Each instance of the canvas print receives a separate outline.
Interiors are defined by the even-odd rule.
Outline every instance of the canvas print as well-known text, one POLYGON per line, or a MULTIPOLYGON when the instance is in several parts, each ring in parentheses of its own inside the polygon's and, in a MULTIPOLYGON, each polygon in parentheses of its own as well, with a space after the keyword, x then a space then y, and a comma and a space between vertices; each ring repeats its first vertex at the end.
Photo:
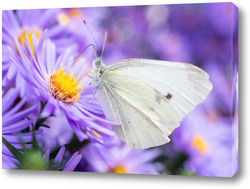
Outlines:
POLYGON ((2 169, 11 169, 70 171, 108 173, 171 175, 188 175, 220 177, 232 177, 238 170, 238 9, 233 3, 207 3, 200 4, 149 5, 133 6, 69 8, 48 9, 8 10, 2 11, 2 159, 2 169))

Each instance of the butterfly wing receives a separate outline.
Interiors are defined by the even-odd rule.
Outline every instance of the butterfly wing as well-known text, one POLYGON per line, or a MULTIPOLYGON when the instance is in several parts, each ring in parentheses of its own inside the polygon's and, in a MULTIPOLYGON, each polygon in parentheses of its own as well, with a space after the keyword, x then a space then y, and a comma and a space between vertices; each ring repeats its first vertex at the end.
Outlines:
POLYGON ((147 148, 161 145, 171 141, 168 137, 174 129, 178 126, 181 119, 174 106, 170 103, 168 99, 162 95, 159 91, 153 88, 153 87, 137 78, 126 73, 114 70, 104 71, 102 76, 103 86, 101 89, 97 90, 97 97, 107 119, 122 125, 120 126, 113 126, 113 129, 122 140, 129 145, 136 148, 147 148))
POLYGON ((191 111, 200 103, 206 98, 213 88, 212 84, 209 80, 209 76, 206 72, 199 68, 191 64, 171 62, 165 61, 145 59, 126 59, 110 65, 107 67, 107 71, 118 71, 129 75, 137 78, 146 83, 158 91, 164 96, 169 99, 169 101, 175 108, 179 114, 181 119, 191 111))
POLYGON ((129 145, 138 148, 147 148, 161 145, 171 141, 168 137, 171 133, 179 124, 183 117, 191 111, 197 105, 205 99, 212 89, 212 85, 209 80, 209 76, 206 72, 199 68, 190 64, 143 59, 127 59, 108 66, 105 70, 101 77, 103 83, 103 87, 97 91, 97 96, 107 119, 122 125, 120 126, 113 126, 113 129, 122 140, 129 145))

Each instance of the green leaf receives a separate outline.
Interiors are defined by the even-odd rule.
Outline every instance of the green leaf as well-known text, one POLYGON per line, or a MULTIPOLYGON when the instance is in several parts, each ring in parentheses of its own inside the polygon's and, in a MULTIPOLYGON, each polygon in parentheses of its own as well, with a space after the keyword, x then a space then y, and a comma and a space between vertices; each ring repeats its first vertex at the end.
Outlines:
POLYGON ((29 120, 31 120, 31 118, 27 116, 25 118, 29 120))
POLYGON ((177 154, 171 162, 168 162, 168 168, 171 173, 172 174, 176 175, 180 169, 183 169, 184 165, 184 164, 188 158, 188 156, 184 153, 181 152, 177 154))
POLYGON ((70 142, 71 143, 66 144, 65 146, 67 150, 72 151, 77 151, 81 148, 87 145, 87 143, 88 145, 90 141, 88 140, 84 140, 81 142, 79 141, 77 136, 74 134, 70 142))
POLYGON ((48 163, 48 168, 46 169, 51 170, 61 170, 67 166, 64 165, 60 165, 59 162, 54 162, 54 159, 51 159, 48 163))
POLYGON ((182 175, 191 176, 196 176, 196 174, 190 171, 184 170, 185 169, 182 169, 178 170, 178 175, 182 175))
POLYGON ((25 152, 26 148, 25 143, 20 134, 17 134, 19 140, 21 145, 22 145, 22 148, 25 152))
POLYGON ((39 149, 38 145, 35 134, 35 132, 33 129, 32 134, 32 149, 39 149))
POLYGON ((47 101, 41 101, 40 104, 40 111, 38 116, 36 120, 35 127, 34 125, 35 130, 38 130, 41 124, 43 124, 47 118, 42 118, 44 119, 39 118, 41 117, 41 114, 43 110, 47 103, 47 101))
POLYGON ((50 126, 47 125, 42 123, 43 124, 39 124, 40 127, 45 127, 50 129, 50 126))
POLYGON ((61 166, 53 167, 49 170, 55 170, 59 171, 67 167, 68 166, 63 165, 59 165, 61 166))
POLYGON ((3 137, 2 136, 2 140, 5 145, 14 156, 19 162, 24 158, 24 154, 17 149, 11 144, 3 137))

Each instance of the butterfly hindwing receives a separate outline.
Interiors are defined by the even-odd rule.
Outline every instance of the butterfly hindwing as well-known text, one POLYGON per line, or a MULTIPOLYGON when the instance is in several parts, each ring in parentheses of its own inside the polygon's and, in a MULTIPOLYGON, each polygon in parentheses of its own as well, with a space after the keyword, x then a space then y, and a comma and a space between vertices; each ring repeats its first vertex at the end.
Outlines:
POLYGON ((179 125, 180 117, 177 111, 165 96, 151 86, 137 78, 121 72, 112 70, 110 71, 106 71, 102 76, 103 88, 97 92, 98 99, 104 111, 106 118, 117 123, 121 123, 121 126, 113 126, 113 129, 125 143, 136 148, 147 148, 164 144, 170 141, 167 136, 179 125))

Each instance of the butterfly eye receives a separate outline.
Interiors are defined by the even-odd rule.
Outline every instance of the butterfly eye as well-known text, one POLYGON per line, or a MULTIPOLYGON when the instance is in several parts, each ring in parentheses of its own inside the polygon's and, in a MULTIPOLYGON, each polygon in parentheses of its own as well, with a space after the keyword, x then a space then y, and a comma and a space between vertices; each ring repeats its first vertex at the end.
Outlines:
POLYGON ((103 74, 103 70, 100 70, 99 74, 100 73, 101 76, 103 74))

